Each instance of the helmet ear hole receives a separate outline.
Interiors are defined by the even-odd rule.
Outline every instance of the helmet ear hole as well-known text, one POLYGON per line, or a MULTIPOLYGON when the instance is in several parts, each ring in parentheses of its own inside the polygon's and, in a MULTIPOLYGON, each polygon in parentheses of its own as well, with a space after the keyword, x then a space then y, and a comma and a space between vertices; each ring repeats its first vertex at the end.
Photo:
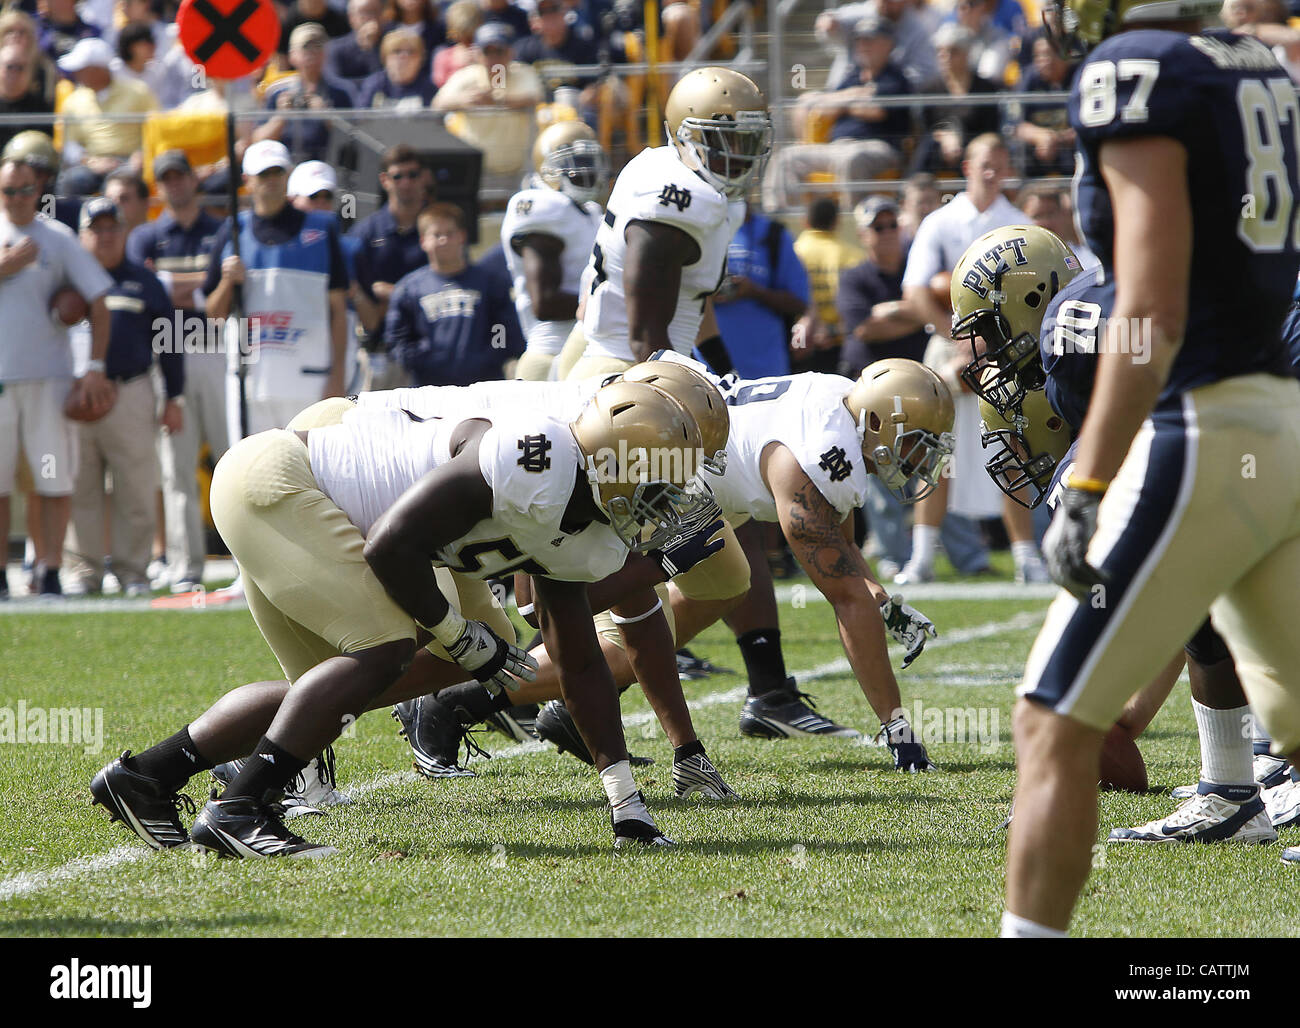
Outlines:
POLYGON ((878 433, 882 426, 882 422, 878 415, 873 411, 870 411, 868 417, 868 422, 870 430, 874 433, 878 433))

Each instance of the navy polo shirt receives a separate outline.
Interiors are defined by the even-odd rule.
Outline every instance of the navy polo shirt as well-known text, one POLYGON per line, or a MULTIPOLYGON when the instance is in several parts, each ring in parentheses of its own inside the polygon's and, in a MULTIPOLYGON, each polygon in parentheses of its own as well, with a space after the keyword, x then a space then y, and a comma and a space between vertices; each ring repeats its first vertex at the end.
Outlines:
MULTIPOLYGON (((159 321, 169 326, 173 323, 174 309, 169 296, 156 276, 141 264, 125 259, 115 267, 106 269, 114 283, 104 297, 110 316, 110 332, 104 372, 110 380, 126 381, 147 372, 154 361, 153 341, 159 321)), ((179 352, 165 352, 158 356, 169 400, 182 395, 184 385, 183 355, 179 352)))

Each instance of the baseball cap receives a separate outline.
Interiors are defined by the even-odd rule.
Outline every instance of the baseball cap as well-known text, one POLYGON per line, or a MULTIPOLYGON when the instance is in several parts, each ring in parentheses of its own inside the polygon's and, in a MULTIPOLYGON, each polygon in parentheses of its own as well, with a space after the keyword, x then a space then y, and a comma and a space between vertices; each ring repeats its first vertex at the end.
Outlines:
POLYGON ((181 171, 187 173, 192 173, 192 167, 184 151, 176 149, 163 152, 156 157, 153 163, 153 173, 155 180, 161 180, 169 171, 181 171))
POLYGON ((511 46, 514 36, 510 27, 502 23, 490 22, 481 26, 476 30, 473 41, 475 46, 482 48, 493 45, 500 46, 511 46))
POLYGON ((337 191, 338 185, 336 174, 333 168, 326 163, 318 160, 302 162, 295 168, 290 176, 287 189, 288 195, 310 197, 323 190, 327 190, 332 193, 337 191))
POLYGON ((81 208, 79 220, 79 228, 83 231, 91 227, 96 219, 104 215, 112 216, 117 222, 122 223, 124 218, 117 204, 109 198, 100 196, 90 199, 81 208))
POLYGON ((282 143, 274 140, 260 140, 250 145, 245 152, 242 164, 242 172, 247 175, 257 175, 271 168, 280 168, 288 172, 293 166, 288 150, 282 143))
POLYGON ((68 53, 57 61, 58 68, 64 72, 73 73, 92 67, 109 67, 116 55, 112 47, 102 39, 95 37, 88 37, 78 41, 68 53))
POLYGON ((855 38, 868 38, 880 36, 887 36, 891 38, 895 35, 892 24, 885 19, 874 15, 869 15, 856 22, 853 32, 855 38))
POLYGON ((856 225, 860 228, 872 226, 879 215, 886 212, 898 215, 899 207, 893 199, 883 196, 874 196, 866 199, 858 204, 854 210, 854 217, 856 225))

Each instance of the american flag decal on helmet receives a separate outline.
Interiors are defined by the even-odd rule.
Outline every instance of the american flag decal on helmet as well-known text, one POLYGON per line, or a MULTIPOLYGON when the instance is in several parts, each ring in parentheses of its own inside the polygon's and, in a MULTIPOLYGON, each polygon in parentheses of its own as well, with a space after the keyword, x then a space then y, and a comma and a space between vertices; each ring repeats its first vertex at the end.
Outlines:
POLYGON ((1080 263, 1077 258, 1077 257, 1072 254, 1067 254, 1064 259, 1065 266, 1071 270, 1080 270, 1080 263))

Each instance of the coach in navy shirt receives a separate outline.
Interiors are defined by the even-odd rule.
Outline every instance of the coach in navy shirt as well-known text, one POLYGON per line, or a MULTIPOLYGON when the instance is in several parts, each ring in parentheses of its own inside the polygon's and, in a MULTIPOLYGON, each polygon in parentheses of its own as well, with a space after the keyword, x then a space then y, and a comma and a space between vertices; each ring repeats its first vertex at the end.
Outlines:
POLYGON ((393 356, 412 377, 416 385, 469 385, 479 381, 504 378, 504 363, 523 354, 525 343, 510 292, 483 270, 465 263, 467 235, 465 216, 454 204, 434 203, 419 215, 420 241, 430 263, 402 279, 393 291, 384 328, 393 356))

